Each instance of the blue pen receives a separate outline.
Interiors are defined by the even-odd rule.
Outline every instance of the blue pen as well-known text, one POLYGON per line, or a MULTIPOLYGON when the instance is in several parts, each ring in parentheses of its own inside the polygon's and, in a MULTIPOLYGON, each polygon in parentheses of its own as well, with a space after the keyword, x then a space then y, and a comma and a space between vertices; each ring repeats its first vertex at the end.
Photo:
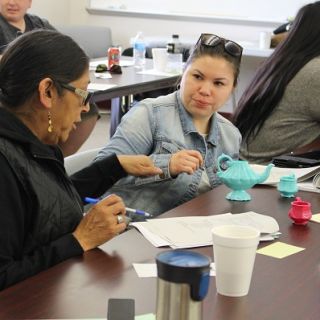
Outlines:
MULTIPOLYGON (((150 217, 153 215, 144 211, 130 208, 126 207, 126 211, 132 213, 139 215, 141 215, 146 217, 150 217)), ((85 197, 84 200, 85 202, 94 204, 100 201, 100 199, 95 198, 85 197)))

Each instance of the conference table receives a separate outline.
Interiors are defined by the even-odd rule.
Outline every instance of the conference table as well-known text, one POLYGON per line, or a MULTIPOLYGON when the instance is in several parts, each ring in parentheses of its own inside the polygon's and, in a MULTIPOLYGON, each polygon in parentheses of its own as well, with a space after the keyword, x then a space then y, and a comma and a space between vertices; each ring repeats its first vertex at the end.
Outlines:
MULTIPOLYGON (((90 70, 90 79, 92 83, 111 85, 116 85, 105 90, 99 90, 94 94, 93 101, 97 102, 109 99, 126 96, 151 91, 153 90, 167 88, 175 86, 179 76, 174 74, 162 74, 142 73, 138 72, 142 70, 140 70, 131 65, 122 66, 122 74, 112 74, 112 79, 106 79, 96 78, 94 74, 94 70, 90 70)), ((149 70, 153 68, 153 64, 152 59, 146 59, 145 69, 149 70)), ((99 61, 107 63, 107 58, 92 59, 90 62, 99 61)), ((124 57, 120 59, 125 63, 132 61, 132 58, 124 57)))
MULTIPOLYGON (((107 89, 95 91, 92 102, 98 102, 112 99, 111 108, 111 115, 110 136, 112 136, 117 126, 120 123, 122 115, 127 112, 132 102, 134 93, 135 94, 143 93, 151 91, 175 87, 178 81, 179 75, 143 73, 132 65, 125 66, 122 66, 122 74, 112 74, 112 79, 102 79, 95 76, 94 70, 90 70, 90 79, 91 83, 109 86, 107 89)), ((146 59, 145 69, 149 70, 153 68, 153 64, 152 59, 146 59)), ((107 57, 90 60, 92 62, 99 61, 107 63, 107 57)), ((122 57, 120 62, 127 63, 133 60, 132 58, 122 57)))
MULTIPOLYGON (((203 302, 203 320, 287 320, 313 320, 320 319, 320 224, 311 221, 305 226, 294 225, 288 217, 291 199, 281 198, 276 188, 259 186, 249 190, 253 200, 246 202, 229 201, 225 199, 228 189, 224 186, 220 186, 160 216, 160 217, 176 217, 196 215, 203 216, 232 212, 234 214, 251 211, 272 216, 278 221, 282 233, 278 241, 305 248, 305 250, 282 259, 257 254, 249 293, 246 297, 234 298, 219 295, 216 291, 215 278, 211 276, 209 291, 203 302)), ((108 298, 131 298, 135 300, 136 315, 155 312, 156 304, 156 278, 139 278, 133 268, 132 263, 153 263, 158 253, 169 248, 155 248, 136 229, 131 229, 113 239, 99 248, 86 252, 83 256, 70 259, 0 292, 0 319, 61 319, 106 318, 108 298)), ((311 203, 314 214, 320 211, 320 197, 318 193, 298 192, 298 196, 311 203)), ((190 249, 212 257, 212 246, 190 249)), ((264 242, 259 244, 260 248, 271 243, 264 242)))

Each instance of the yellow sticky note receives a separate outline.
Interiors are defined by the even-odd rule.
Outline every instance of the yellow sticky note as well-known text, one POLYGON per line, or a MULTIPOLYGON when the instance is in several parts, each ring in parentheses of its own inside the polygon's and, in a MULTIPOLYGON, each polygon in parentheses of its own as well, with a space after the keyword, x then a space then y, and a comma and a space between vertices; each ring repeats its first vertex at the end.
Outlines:
POLYGON ((316 214, 313 214, 310 220, 315 222, 320 223, 320 213, 316 214))
POLYGON ((281 242, 276 242, 274 243, 269 245, 265 247, 258 250, 257 249, 257 253, 281 259, 288 256, 299 252, 305 250, 305 248, 295 246, 291 245, 281 242))

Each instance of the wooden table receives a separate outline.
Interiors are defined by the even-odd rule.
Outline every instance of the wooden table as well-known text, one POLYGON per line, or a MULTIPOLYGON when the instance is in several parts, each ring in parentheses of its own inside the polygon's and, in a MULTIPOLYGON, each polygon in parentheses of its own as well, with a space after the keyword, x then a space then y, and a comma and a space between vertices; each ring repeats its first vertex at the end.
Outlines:
MULTIPOLYGON (((310 222, 305 226, 295 226, 287 216, 291 200, 280 198, 276 189, 267 187, 259 187, 249 190, 253 200, 246 202, 231 202, 225 199, 228 188, 221 186, 197 198, 166 213, 163 217, 197 215, 203 216, 228 212, 237 213, 251 210, 272 216, 278 221, 282 234, 279 240, 294 245, 306 248, 306 250, 283 259, 277 259, 257 254, 249 296, 238 298, 224 297, 216 293, 215 278, 211 278, 209 293, 203 302, 204 320, 290 320, 315 320, 320 318, 320 224, 310 222)), ((164 249, 156 249, 135 230, 130 230, 97 249, 87 252, 81 257, 71 259, 5 290, 0 293, 0 319, 57 319, 106 318, 108 298, 134 298, 136 303, 136 315, 155 311, 156 293, 156 278, 138 278, 132 266, 132 262, 154 262, 155 255, 164 249)), ((299 192, 298 195, 312 204, 313 214, 320 210, 320 196, 315 193, 299 192)), ((195 250, 212 257, 212 246, 194 249, 195 250)), ((263 242, 260 247, 269 244, 263 242)))

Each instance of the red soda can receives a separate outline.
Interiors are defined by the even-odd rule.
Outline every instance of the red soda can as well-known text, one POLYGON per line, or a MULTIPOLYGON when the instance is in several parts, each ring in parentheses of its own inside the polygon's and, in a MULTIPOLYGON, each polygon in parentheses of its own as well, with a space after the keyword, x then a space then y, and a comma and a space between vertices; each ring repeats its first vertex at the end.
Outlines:
POLYGON ((108 50, 108 65, 109 69, 112 65, 119 65, 120 61, 120 52, 119 48, 115 47, 110 47, 108 50))

